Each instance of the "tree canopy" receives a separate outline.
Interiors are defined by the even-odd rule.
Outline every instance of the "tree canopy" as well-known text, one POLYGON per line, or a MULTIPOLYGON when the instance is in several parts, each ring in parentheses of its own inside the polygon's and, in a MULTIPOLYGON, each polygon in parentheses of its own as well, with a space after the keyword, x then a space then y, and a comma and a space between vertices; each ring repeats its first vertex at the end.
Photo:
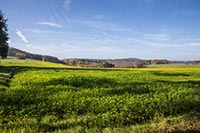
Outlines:
POLYGON ((7 22, 7 19, 4 18, 4 15, 1 11, 0 9, 0 55, 2 59, 6 58, 7 57, 8 47, 9 49, 8 42, 8 38, 9 40, 8 35, 7 30, 8 32, 8 30, 6 22, 7 22))

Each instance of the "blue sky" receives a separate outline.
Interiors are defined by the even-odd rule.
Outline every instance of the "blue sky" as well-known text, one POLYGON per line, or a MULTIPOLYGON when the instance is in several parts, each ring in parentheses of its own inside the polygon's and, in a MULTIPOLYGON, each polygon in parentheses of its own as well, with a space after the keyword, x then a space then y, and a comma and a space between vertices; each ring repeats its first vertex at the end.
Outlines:
POLYGON ((97 58, 101 59, 116 58, 130 58, 130 57, 146 59, 158 59, 181 60, 195 60, 200 59, 200 0, 1 0, 0 9, 8 19, 9 37, 10 37, 9 44, 12 47, 18 48, 32 53, 52 55, 61 58, 97 58))

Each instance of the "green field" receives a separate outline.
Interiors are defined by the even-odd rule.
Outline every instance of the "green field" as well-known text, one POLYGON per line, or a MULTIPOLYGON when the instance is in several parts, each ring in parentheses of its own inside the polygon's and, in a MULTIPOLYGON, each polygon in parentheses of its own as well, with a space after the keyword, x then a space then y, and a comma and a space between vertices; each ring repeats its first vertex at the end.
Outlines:
POLYGON ((152 68, 199 68, 200 66, 199 64, 193 65, 186 64, 184 63, 175 63, 173 64, 154 64, 146 65, 143 67, 152 68))
POLYGON ((200 132, 200 68, 152 68, 130 69, 104 69, 74 68, 58 64, 29 60, 24 60, 8 59, 0 62, 6 67, 0 69, 0 132, 60 132, 104 132, 108 133, 113 132, 178 132, 184 131, 191 132, 200 132))

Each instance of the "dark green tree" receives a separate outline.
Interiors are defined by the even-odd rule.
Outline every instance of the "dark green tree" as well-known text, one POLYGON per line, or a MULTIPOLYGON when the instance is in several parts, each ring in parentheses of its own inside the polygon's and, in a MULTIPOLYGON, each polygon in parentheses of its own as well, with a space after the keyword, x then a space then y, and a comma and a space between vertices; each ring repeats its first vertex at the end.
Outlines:
POLYGON ((2 59, 3 59, 7 58, 7 54, 9 46, 8 45, 8 38, 9 40, 8 35, 7 30, 8 32, 8 30, 6 22, 7 22, 7 19, 4 18, 4 15, 1 11, 0 9, 0 55, 2 59))

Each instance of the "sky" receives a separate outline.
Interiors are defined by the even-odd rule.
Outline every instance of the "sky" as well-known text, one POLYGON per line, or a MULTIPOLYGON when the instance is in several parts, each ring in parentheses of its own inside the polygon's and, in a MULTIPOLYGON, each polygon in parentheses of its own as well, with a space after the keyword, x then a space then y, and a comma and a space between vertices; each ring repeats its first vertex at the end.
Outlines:
POLYGON ((0 9, 4 14, 5 18, 9 18, 7 22, 9 31, 9 46, 37 54, 50 55, 55 56, 61 59, 68 58, 87 58, 104 59, 127 58, 154 59, 183 60, 200 60, 200 0, 0 0, 0 9))

